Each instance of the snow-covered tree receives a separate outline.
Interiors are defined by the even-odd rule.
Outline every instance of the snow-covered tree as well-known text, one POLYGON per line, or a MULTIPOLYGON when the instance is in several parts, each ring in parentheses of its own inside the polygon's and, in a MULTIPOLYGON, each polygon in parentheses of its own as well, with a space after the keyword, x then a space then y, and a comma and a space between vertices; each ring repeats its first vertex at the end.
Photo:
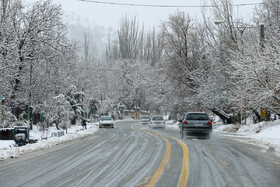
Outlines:
MULTIPOLYGON (((198 26, 191 17, 183 12, 177 12, 169 16, 169 20, 162 23, 162 31, 166 58, 165 67, 165 71, 169 79, 173 86, 173 93, 176 98, 178 104, 183 107, 182 110, 186 110, 190 104, 192 100, 192 96, 196 95, 200 83, 197 79, 197 75, 199 75, 201 66, 200 62, 203 57, 203 41, 199 34, 198 30, 198 26)), ((193 108, 198 107, 199 103, 194 103, 193 108)))
POLYGON ((66 82, 72 78, 71 74, 75 57, 75 49, 73 44, 67 39, 66 32, 66 28, 62 20, 62 13, 61 6, 53 4, 50 0, 36 2, 26 7, 22 2, 17 0, 13 1, 5 0, 0 2, 1 8, 1 19, 0 23, 1 33, 0 41, 1 53, 0 58, 1 68, 1 80, 3 80, 2 87, 8 103, 12 108, 20 105, 31 104, 41 104, 45 98, 50 98, 65 87, 66 82))
POLYGON ((236 104, 237 98, 236 91, 239 87, 236 77, 232 76, 236 70, 232 62, 235 61, 236 54, 240 52, 242 48, 242 44, 245 40, 241 38, 245 36, 243 28, 239 27, 243 24, 233 15, 232 2, 229 0, 212 0, 213 10, 213 14, 211 17, 207 16, 205 10, 203 10, 204 23, 203 26, 205 32, 201 32, 203 35, 205 47, 202 60, 204 68, 203 70, 204 78, 198 92, 198 98, 201 102, 203 106, 211 110, 221 110, 232 113, 236 108, 236 104))
POLYGON ((66 128, 69 126, 70 122, 69 122, 71 115, 70 110, 69 112, 70 105, 69 100, 68 102, 63 94, 59 94, 59 95, 54 97, 47 102, 44 102, 44 104, 39 106, 36 110, 36 112, 42 113, 44 117, 44 123, 46 123, 41 125, 46 125, 46 127, 50 126, 53 124, 55 124, 57 129, 59 129, 61 128, 59 127, 66 128))
POLYGON ((279 41, 280 37, 279 31, 280 5, 280 1, 269 0, 265 0, 263 5, 256 9, 254 20, 257 26, 255 29, 249 29, 243 36, 243 40, 244 40, 242 48, 235 54, 236 58, 231 61, 236 70, 232 75, 235 79, 238 86, 235 94, 240 102, 247 105, 247 107, 256 111, 261 107, 278 114, 280 111, 279 78, 280 60, 279 62, 280 45, 279 41), (265 36, 262 40, 259 34, 260 30, 260 24, 264 24, 265 30, 265 36))
POLYGON ((65 95, 66 100, 68 101, 71 107, 74 112, 74 115, 72 119, 71 120, 72 124, 76 124, 76 120, 80 118, 85 117, 85 113, 83 104, 83 100, 85 96, 85 93, 77 90, 77 88, 73 85, 69 87, 66 92, 65 95))
POLYGON ((90 99, 89 106, 88 105, 89 110, 89 114, 90 118, 95 118, 95 114, 96 116, 99 109, 101 104, 100 103, 98 99, 90 99))
POLYGON ((102 101, 100 105, 99 112, 98 110, 99 115, 107 115, 111 113, 112 113, 113 109, 113 103, 112 103, 110 98, 109 97, 105 97, 102 101))

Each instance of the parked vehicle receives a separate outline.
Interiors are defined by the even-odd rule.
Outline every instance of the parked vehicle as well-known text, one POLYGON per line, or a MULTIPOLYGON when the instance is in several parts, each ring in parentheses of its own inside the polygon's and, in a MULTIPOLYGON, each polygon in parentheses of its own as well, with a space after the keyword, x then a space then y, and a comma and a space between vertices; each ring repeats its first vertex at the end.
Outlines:
POLYGON ((203 112, 188 112, 180 122, 180 132, 182 136, 182 138, 186 135, 196 134, 203 135, 207 138, 209 138, 212 131, 212 122, 207 114, 203 112))
POLYGON ((15 143, 19 146, 26 145, 24 144, 29 143, 29 132, 30 128, 27 126, 17 126, 15 127, 14 128, 14 139, 15 143))
POLYGON ((110 128, 114 128, 114 121, 112 117, 110 116, 101 116, 100 119, 99 124, 99 128, 104 128, 108 127, 110 128))
POLYGON ((141 122, 143 125, 148 124, 150 119, 149 120, 149 116, 141 116, 141 122))
POLYGON ((157 127, 161 128, 165 128, 165 121, 161 115, 156 115, 152 116, 152 117, 149 123, 149 127, 152 128, 159 128, 157 127))

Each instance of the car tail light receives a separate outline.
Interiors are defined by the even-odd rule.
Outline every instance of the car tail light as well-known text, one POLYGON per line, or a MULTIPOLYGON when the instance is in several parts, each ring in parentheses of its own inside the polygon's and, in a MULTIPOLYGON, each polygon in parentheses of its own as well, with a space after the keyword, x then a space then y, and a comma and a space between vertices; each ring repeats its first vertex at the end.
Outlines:
POLYGON ((185 120, 181 123, 186 124, 187 124, 189 123, 185 120))
POLYGON ((212 122, 210 121, 206 124, 211 125, 212 125, 212 122))

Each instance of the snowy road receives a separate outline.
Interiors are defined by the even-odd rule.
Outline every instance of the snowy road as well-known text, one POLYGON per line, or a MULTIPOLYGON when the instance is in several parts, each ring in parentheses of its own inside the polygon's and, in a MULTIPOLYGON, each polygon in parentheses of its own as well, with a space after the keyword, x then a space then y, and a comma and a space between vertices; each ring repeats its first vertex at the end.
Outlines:
POLYGON ((156 174, 166 178, 162 181, 168 186, 176 186, 179 180, 181 172, 182 154, 181 145, 174 140, 169 142, 170 149, 167 148, 168 144, 163 138, 138 129, 134 122, 118 122, 115 129, 102 129, 91 137, 84 138, 69 145, 65 148, 44 154, 39 154, 39 156, 32 156, 37 152, 28 155, 34 158, 21 161, 21 158, 11 159, 6 160, 0 163, 0 186, 95 186, 142 186, 145 184, 152 184, 158 181, 156 174), (161 164, 166 160, 167 154, 169 159, 168 165, 161 164), (166 169, 168 172, 161 174, 166 169), (16 163, 9 164, 12 161, 16 163), (15 162, 14 160, 20 160, 15 162))
MULTIPOLYGON (((226 186, 230 187, 241 186, 252 186, 256 187, 258 186, 263 187, 265 186, 276 187, 280 186, 280 158, 275 155, 273 151, 268 150, 255 146, 244 144, 237 141, 232 137, 224 136, 216 134, 212 134, 211 140, 204 139, 197 137, 189 137, 182 140, 187 146, 189 153, 189 173, 187 186, 226 186)), ((155 129, 156 132, 169 136, 179 138, 179 134, 178 130, 170 129, 160 130, 162 129, 155 129)))
POLYGON ((63 149, 53 148, 47 151, 36 152, 14 159, 5 160, 0 162, 0 186, 96 186, 143 186, 147 184, 151 186, 185 186, 186 182, 190 187, 195 186, 279 186, 280 182, 280 162, 279 157, 275 157, 273 153, 268 152, 264 152, 258 147, 251 146, 234 141, 229 137, 219 136, 214 134, 210 140, 199 139, 195 137, 181 140, 178 130, 170 128, 149 130, 146 126, 131 122, 118 122, 115 129, 102 129, 92 136, 65 144, 63 149), (187 149, 181 144, 187 144, 187 149))

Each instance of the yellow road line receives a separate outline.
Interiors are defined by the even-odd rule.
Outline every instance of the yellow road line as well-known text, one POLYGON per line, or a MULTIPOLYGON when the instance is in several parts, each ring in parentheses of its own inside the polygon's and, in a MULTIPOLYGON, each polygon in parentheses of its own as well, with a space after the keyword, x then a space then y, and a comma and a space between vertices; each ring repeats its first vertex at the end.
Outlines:
POLYGON ((151 187, 155 185, 155 184, 158 180, 162 174, 165 169, 169 159, 171 151, 171 145, 167 138, 161 136, 161 135, 153 133, 150 131, 140 129, 135 126, 133 126, 131 127, 145 132, 158 137, 162 139, 166 142, 166 150, 163 158, 161 162, 156 171, 152 177, 149 181, 145 186, 146 187, 151 187))
MULTIPOLYGON (((183 155, 182 166, 181 172, 179 180, 177 184, 177 187, 186 187, 187 185, 188 178, 189 172, 189 153, 186 145, 180 140, 176 138, 171 137, 164 135, 164 136, 172 139, 177 141, 181 146, 183 151, 183 155)), ((156 134, 161 135, 155 132, 152 133, 156 134)))
POLYGON ((166 143, 166 151, 163 159, 161 163, 156 172, 151 179, 147 185, 146 183, 146 187, 150 187, 154 185, 158 180, 160 176, 163 172, 165 168, 169 158, 171 150, 171 146, 169 142, 165 137, 170 138, 177 141, 181 146, 183 151, 182 167, 180 176, 179 180, 177 184, 177 187, 186 187, 187 185, 188 178, 189 172, 189 153, 186 145, 180 140, 176 138, 171 137, 154 132, 140 129, 135 126, 132 127, 134 128, 143 131, 152 135, 158 136, 159 137, 163 139, 166 143))
POLYGON ((181 146, 183 150, 183 156, 182 165, 181 174, 178 182, 177 187, 186 187, 187 185, 188 178, 189 172, 189 153, 186 145, 180 140, 176 138, 170 137, 168 138, 171 138, 177 141, 181 146))
POLYGON ((154 174, 152 178, 150 180, 145 186, 148 187, 152 187, 156 183, 163 172, 168 162, 170 156, 171 150, 171 145, 167 139, 163 137, 159 137, 162 139, 166 142, 166 151, 162 160, 162 161, 159 166, 157 170, 154 174))

